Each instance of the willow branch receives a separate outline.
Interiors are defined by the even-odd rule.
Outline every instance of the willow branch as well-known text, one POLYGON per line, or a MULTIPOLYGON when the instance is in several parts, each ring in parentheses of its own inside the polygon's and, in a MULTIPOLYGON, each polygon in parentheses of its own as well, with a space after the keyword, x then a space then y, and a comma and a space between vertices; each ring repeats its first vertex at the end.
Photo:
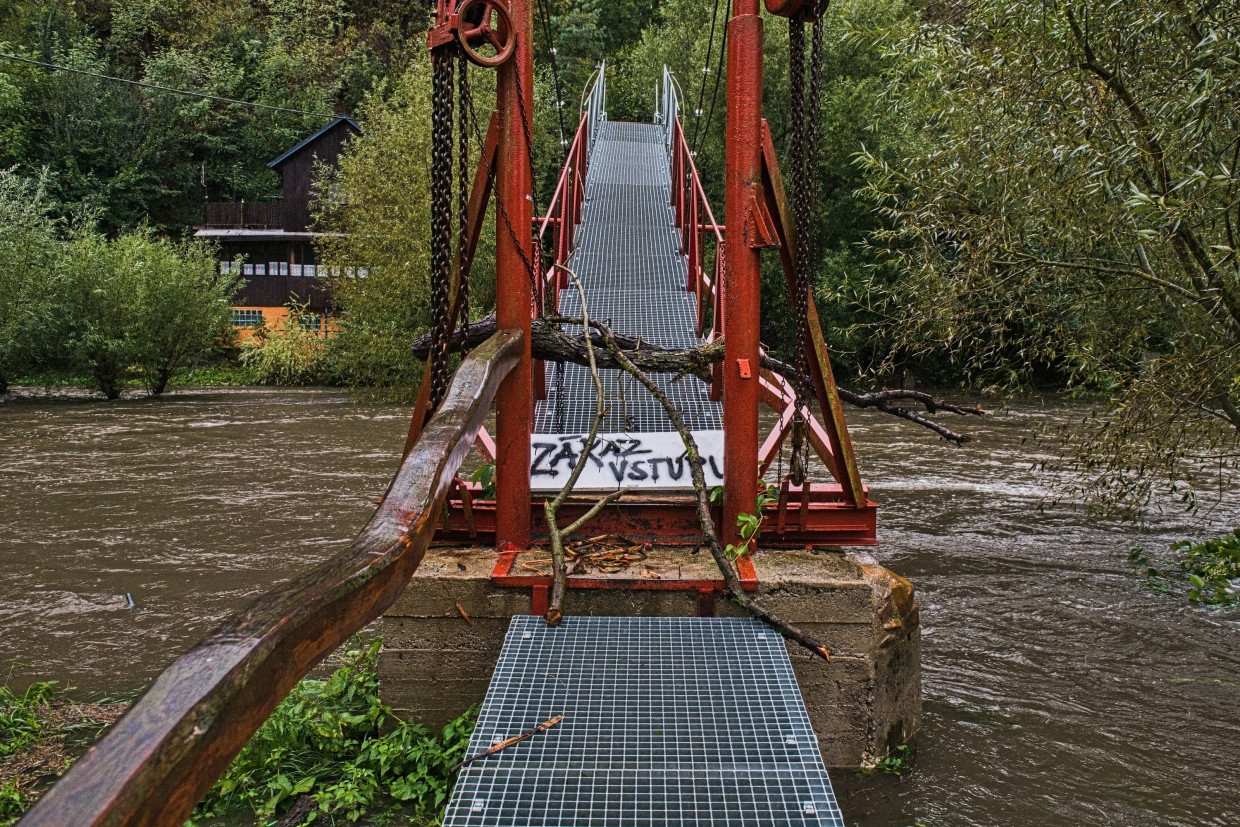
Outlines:
POLYGON ((701 531, 713 558, 723 577, 727 595, 732 601, 755 617, 765 622, 786 638, 804 646, 825 659, 830 661, 830 653, 826 646, 797 627, 781 619, 751 599, 744 591, 736 570, 724 551, 711 513, 700 451, 695 440, 679 411, 653 380, 630 360, 628 356, 617 344, 607 325, 595 323, 609 349, 625 371, 634 377, 660 402, 681 438, 689 461, 697 503, 697 512, 701 531))
MULTIPOLYGON (((597 502, 580 518, 564 529, 558 527, 558 511, 575 487, 589 459, 606 413, 603 387, 596 362, 593 344, 589 337, 584 337, 587 365, 595 387, 595 413, 586 439, 565 484, 552 500, 543 503, 548 529, 552 554, 553 588, 545 619, 551 626, 558 626, 562 618, 562 604, 565 586, 566 570, 564 555, 564 541, 596 515, 603 507, 625 495, 627 488, 612 492, 597 502)), ((582 325, 590 325, 585 293, 579 278, 571 269, 556 265, 571 277, 580 297, 582 318, 582 325)))
MULTIPOLYGON (((927 428, 958 445, 970 441, 970 437, 891 403, 899 401, 916 402, 929 414, 946 413, 983 417, 987 412, 979 406, 953 404, 921 391, 896 389, 859 393, 843 387, 837 387, 841 400, 858 408, 871 408, 927 428)), ((634 366, 647 373, 665 373, 696 378, 704 382, 711 381, 711 367, 724 358, 724 339, 686 350, 671 350, 611 331, 613 341, 634 366)), ((582 318, 566 317, 551 317, 532 321, 532 357, 546 361, 565 362, 589 366, 585 336, 570 336, 555 328, 556 323, 582 324, 582 318)), ((456 352, 473 347, 489 338, 497 329, 494 314, 455 332, 448 352, 456 352)), ((600 323, 590 319, 589 327, 593 332, 589 338, 597 368, 624 369, 599 332, 600 323)), ((809 377, 799 376, 795 367, 764 352, 761 357, 761 366, 795 383, 799 377, 809 384, 809 377)), ((429 347, 429 336, 421 336, 412 343, 413 354, 423 359, 429 347)))

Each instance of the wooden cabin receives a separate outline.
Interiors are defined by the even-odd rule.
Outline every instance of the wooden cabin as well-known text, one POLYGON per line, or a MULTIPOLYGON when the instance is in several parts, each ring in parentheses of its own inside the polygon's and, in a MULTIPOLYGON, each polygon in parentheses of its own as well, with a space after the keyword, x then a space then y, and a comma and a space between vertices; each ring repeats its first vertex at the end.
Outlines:
MULTIPOLYGON (((326 336, 331 306, 323 270, 318 265, 314 243, 323 234, 314 230, 311 216, 314 203, 314 174, 317 163, 334 166, 349 140, 363 133, 353 118, 341 115, 266 164, 282 176, 282 197, 278 200, 254 202, 207 202, 204 224, 196 228, 195 237, 212 240, 219 244, 220 269, 227 272, 239 267, 245 282, 234 304, 234 326, 243 329, 272 325, 288 316, 288 305, 293 302, 307 306, 307 313, 302 318, 302 325, 326 336)), ((350 275, 365 277, 364 269, 350 275)))

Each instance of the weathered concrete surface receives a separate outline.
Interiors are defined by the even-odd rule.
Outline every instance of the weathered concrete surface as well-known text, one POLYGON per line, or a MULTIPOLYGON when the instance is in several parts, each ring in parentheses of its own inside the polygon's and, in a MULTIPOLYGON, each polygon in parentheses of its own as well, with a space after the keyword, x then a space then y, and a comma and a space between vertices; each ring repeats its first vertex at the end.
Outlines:
MULTIPOLYGON (((920 635, 917 602, 912 584, 881 566, 869 555, 779 550, 757 554, 755 563, 761 587, 757 598, 777 614, 828 644, 833 656, 829 664, 795 644, 789 644, 789 654, 828 768, 854 768, 884 757, 893 746, 908 741, 920 724, 920 635)), ((384 648, 380 661, 381 693, 398 713, 437 728, 483 698, 511 616, 531 612, 530 591, 495 587, 489 579, 496 554, 489 549, 432 548, 407 589, 382 620, 384 648)), ((697 594, 691 591, 568 589, 564 613, 600 616, 694 616, 697 611, 697 594)), ((651 549, 631 568, 611 574, 589 571, 590 578, 717 579, 718 573, 708 553, 676 549, 651 549)), ((546 572, 548 554, 533 552, 514 568, 514 575, 546 572)), ((716 613, 738 617, 744 613, 720 596, 716 613)))

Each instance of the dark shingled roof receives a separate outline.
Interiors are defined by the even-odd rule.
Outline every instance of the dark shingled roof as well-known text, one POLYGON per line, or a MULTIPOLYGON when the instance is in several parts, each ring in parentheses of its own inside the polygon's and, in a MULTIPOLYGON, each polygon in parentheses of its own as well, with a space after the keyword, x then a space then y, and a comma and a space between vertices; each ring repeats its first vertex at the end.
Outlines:
POLYGON ((343 115, 335 118, 318 130, 295 145, 267 164, 268 168, 275 168, 306 147, 339 124, 343 122, 356 134, 361 135, 362 131, 358 123, 351 116, 343 115))

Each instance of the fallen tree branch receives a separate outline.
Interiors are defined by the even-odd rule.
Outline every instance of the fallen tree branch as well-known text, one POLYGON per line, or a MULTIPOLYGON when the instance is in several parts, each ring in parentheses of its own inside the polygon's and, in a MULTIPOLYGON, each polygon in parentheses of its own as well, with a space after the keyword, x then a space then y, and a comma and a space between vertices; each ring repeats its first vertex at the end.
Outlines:
POLYGON ((515 745, 560 723, 564 720, 564 715, 560 714, 525 732, 502 741, 474 755, 464 759, 449 770, 450 776, 474 761, 490 756, 515 745))
MULTIPOLYGON (((544 502, 544 509, 551 547, 553 579, 552 591, 545 619, 549 625, 558 626, 562 619, 562 603, 565 589, 566 571, 564 541, 595 516, 601 509, 623 496, 628 489, 621 489, 610 493, 598 501, 579 518, 562 530, 558 524, 558 511, 573 490, 589 459, 606 413, 603 385, 596 362, 594 347, 591 338, 583 338, 587 364, 595 387, 595 413, 586 440, 566 482, 553 499, 544 502)), ((590 325, 584 289, 577 275, 567 267, 556 265, 571 277, 580 297, 583 327, 590 325)))
MULTIPOLYGON (((979 406, 951 404, 920 390, 892 389, 860 393, 837 386, 841 400, 858 408, 871 408, 929 429, 950 442, 961 445, 972 440, 969 435, 959 433, 923 415, 894 404, 899 401, 911 401, 923 406, 927 414, 946 413, 981 417, 987 412, 979 406)), ((599 331, 601 323, 591 319, 589 326, 594 332, 588 339, 584 336, 571 336, 558 329, 559 324, 582 324, 582 318, 556 316, 532 321, 531 347, 533 358, 589 366, 589 350, 594 349, 596 368, 625 369, 609 349, 599 331)), ((693 377, 705 382, 711 381, 712 365, 723 360, 724 344, 722 339, 687 350, 671 350, 611 331, 614 342, 634 366, 647 373, 662 373, 693 377)), ((455 330, 448 352, 469 349, 487 339, 497 329, 493 314, 479 321, 455 330)), ((809 386, 809 377, 799 376, 796 367, 764 353, 761 358, 761 366, 787 379, 795 385, 799 379, 809 386)), ((421 336, 412 343, 414 356, 424 358, 430 347, 429 336, 421 336)))
POLYGON ((735 568, 723 549, 711 512, 700 451, 694 438, 676 407, 652 379, 632 362, 627 354, 619 347, 607 326, 596 323, 595 327, 600 331, 609 349, 623 368, 643 385, 660 402, 680 436, 685 447, 696 495, 698 520, 703 536, 722 575, 728 597, 740 607, 771 626, 783 636, 800 644, 829 661, 830 653, 826 646, 798 628, 778 617, 751 599, 744 591, 735 568))

